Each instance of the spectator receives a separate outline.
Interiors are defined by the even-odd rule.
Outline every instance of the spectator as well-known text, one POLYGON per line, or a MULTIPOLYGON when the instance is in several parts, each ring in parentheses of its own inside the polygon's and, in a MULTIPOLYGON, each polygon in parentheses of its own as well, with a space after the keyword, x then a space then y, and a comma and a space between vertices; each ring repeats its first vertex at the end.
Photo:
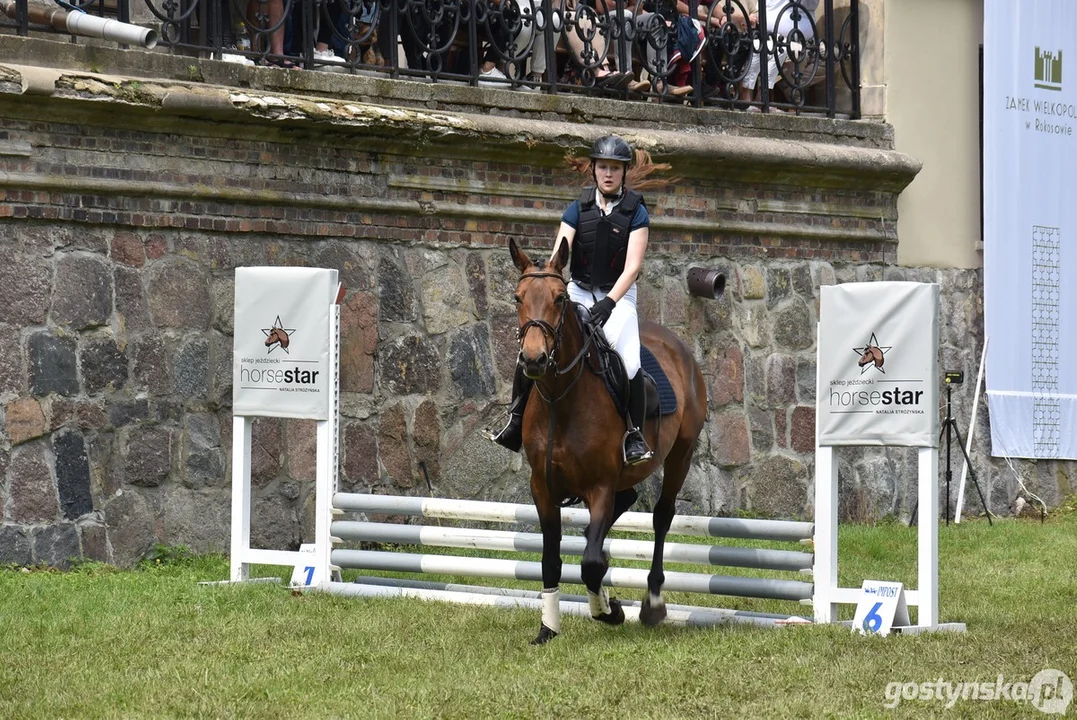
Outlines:
MULTIPOLYGON (((760 56, 765 53, 767 57, 767 80, 769 89, 773 89, 779 75, 779 68, 788 60, 789 52, 805 52, 803 45, 814 38, 814 14, 820 0, 766 0, 766 21, 769 28, 762 33, 767 41, 757 43, 757 52, 753 53, 747 73, 742 81, 738 99, 748 102, 760 100, 760 93, 757 87, 761 65, 760 56), (798 37, 795 46, 790 39, 790 35, 795 33, 798 37), (772 34, 775 40, 768 38, 772 34)), ((748 19, 754 27, 758 25, 758 13, 752 13, 748 19)), ((758 112, 760 108, 753 106, 748 110, 758 112)), ((781 112, 778 108, 770 108, 774 111, 781 112)))
POLYGON ((283 0, 248 0, 247 9, 247 20, 251 29, 252 39, 252 50, 261 54, 260 64, 267 64, 285 68, 296 68, 295 64, 283 56, 284 52, 284 11, 283 0), (268 47, 265 45, 268 38, 268 47))

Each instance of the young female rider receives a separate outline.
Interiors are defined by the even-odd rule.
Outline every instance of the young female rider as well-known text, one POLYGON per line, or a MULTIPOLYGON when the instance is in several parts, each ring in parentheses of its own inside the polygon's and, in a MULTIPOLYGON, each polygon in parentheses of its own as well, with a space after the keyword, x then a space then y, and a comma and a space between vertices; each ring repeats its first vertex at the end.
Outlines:
MULTIPOLYGON (((633 158, 633 150, 623 138, 611 134, 595 140, 590 156, 594 186, 589 186, 564 212, 554 248, 554 256, 561 241, 568 243, 571 249, 569 295, 572 300, 589 308, 593 321, 601 326, 607 339, 623 360, 630 383, 629 409, 631 424, 624 437, 624 459, 626 466, 645 462, 653 456, 641 432, 645 409, 644 377, 640 371, 640 341, 636 306, 637 292, 636 281, 648 243, 649 217, 641 194, 625 187, 626 175, 633 158)), ((521 447, 524 409, 533 384, 518 365, 513 386, 513 400, 507 425, 491 439, 509 449, 517 452, 521 447)))

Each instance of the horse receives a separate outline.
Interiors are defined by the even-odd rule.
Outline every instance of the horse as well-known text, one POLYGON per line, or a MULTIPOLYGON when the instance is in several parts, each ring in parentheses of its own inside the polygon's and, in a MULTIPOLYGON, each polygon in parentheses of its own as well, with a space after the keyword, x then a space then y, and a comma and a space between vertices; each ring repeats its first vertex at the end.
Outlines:
POLYGON ((884 363, 884 354, 880 348, 869 344, 863 349, 863 353, 858 361, 858 366, 863 368, 867 365, 872 364, 881 371, 884 363))
MULTIPOLYGON (((706 384, 701 370, 688 347, 672 332, 648 321, 640 324, 641 341, 658 359, 679 401, 675 412, 645 422, 644 435, 655 456, 645 463, 626 468, 622 454, 623 419, 597 371, 598 357, 591 332, 602 332, 587 326, 570 300, 562 273, 569 258, 568 244, 562 241, 553 260, 537 265, 510 239, 509 248, 513 263, 520 273, 515 292, 518 315, 519 362, 525 375, 534 381, 523 419, 523 448, 531 467, 530 490, 538 513, 542 536, 541 574, 545 591, 560 585, 562 566, 560 554, 562 500, 579 497, 591 513, 585 533, 585 547, 580 572, 588 593, 593 618, 614 626, 625 622, 621 603, 609 597, 602 583, 609 566, 602 545, 612 525, 639 497, 635 487, 662 466, 664 470, 661 492, 653 512, 654 550, 640 616, 646 626, 657 626, 665 617, 663 557, 664 541, 674 516, 676 498, 686 478, 707 414, 706 384)), ((544 621, 532 644, 543 644, 557 635, 544 621)), ((555 603, 551 603, 550 611, 560 622, 555 603)))

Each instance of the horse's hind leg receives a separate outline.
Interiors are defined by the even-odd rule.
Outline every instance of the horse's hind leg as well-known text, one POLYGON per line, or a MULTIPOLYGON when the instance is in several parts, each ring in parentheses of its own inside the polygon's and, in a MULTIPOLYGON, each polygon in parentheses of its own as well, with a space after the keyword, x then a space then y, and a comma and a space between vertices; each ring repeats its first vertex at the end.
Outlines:
POLYGON ((543 538, 543 547, 541 563, 543 586, 541 595, 543 604, 540 630, 536 638, 531 641, 531 645, 541 645, 556 637, 560 630, 559 584, 562 572, 562 561, 560 555, 560 546, 562 533, 560 507, 546 493, 541 499, 533 493, 543 538))
POLYGON ((588 499, 590 521, 584 533, 586 541, 584 553, 581 563, 581 575, 587 591, 592 618, 611 625, 618 625, 624 623, 625 617, 621 604, 615 599, 610 599, 606 588, 601 583, 608 569, 608 560, 603 548, 606 535, 618 515, 634 502, 635 498, 627 495, 615 494, 611 487, 599 487, 588 499))
POLYGON ((664 465, 662 491, 653 511, 654 547, 651 567, 648 577, 648 595, 643 599, 640 615, 641 622, 648 626, 657 626, 666 616, 666 607, 661 592, 665 580, 663 566, 664 542, 674 516, 676 499, 690 467, 695 441, 686 442, 680 441, 672 447, 664 465))

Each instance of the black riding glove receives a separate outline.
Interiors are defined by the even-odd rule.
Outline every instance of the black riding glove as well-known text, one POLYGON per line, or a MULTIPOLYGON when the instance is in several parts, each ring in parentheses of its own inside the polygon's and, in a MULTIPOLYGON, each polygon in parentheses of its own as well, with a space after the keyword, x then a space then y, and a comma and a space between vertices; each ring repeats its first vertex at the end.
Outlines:
POLYGON ((608 296, 593 305, 590 310, 593 323, 602 328, 608 320, 617 302, 608 296))

